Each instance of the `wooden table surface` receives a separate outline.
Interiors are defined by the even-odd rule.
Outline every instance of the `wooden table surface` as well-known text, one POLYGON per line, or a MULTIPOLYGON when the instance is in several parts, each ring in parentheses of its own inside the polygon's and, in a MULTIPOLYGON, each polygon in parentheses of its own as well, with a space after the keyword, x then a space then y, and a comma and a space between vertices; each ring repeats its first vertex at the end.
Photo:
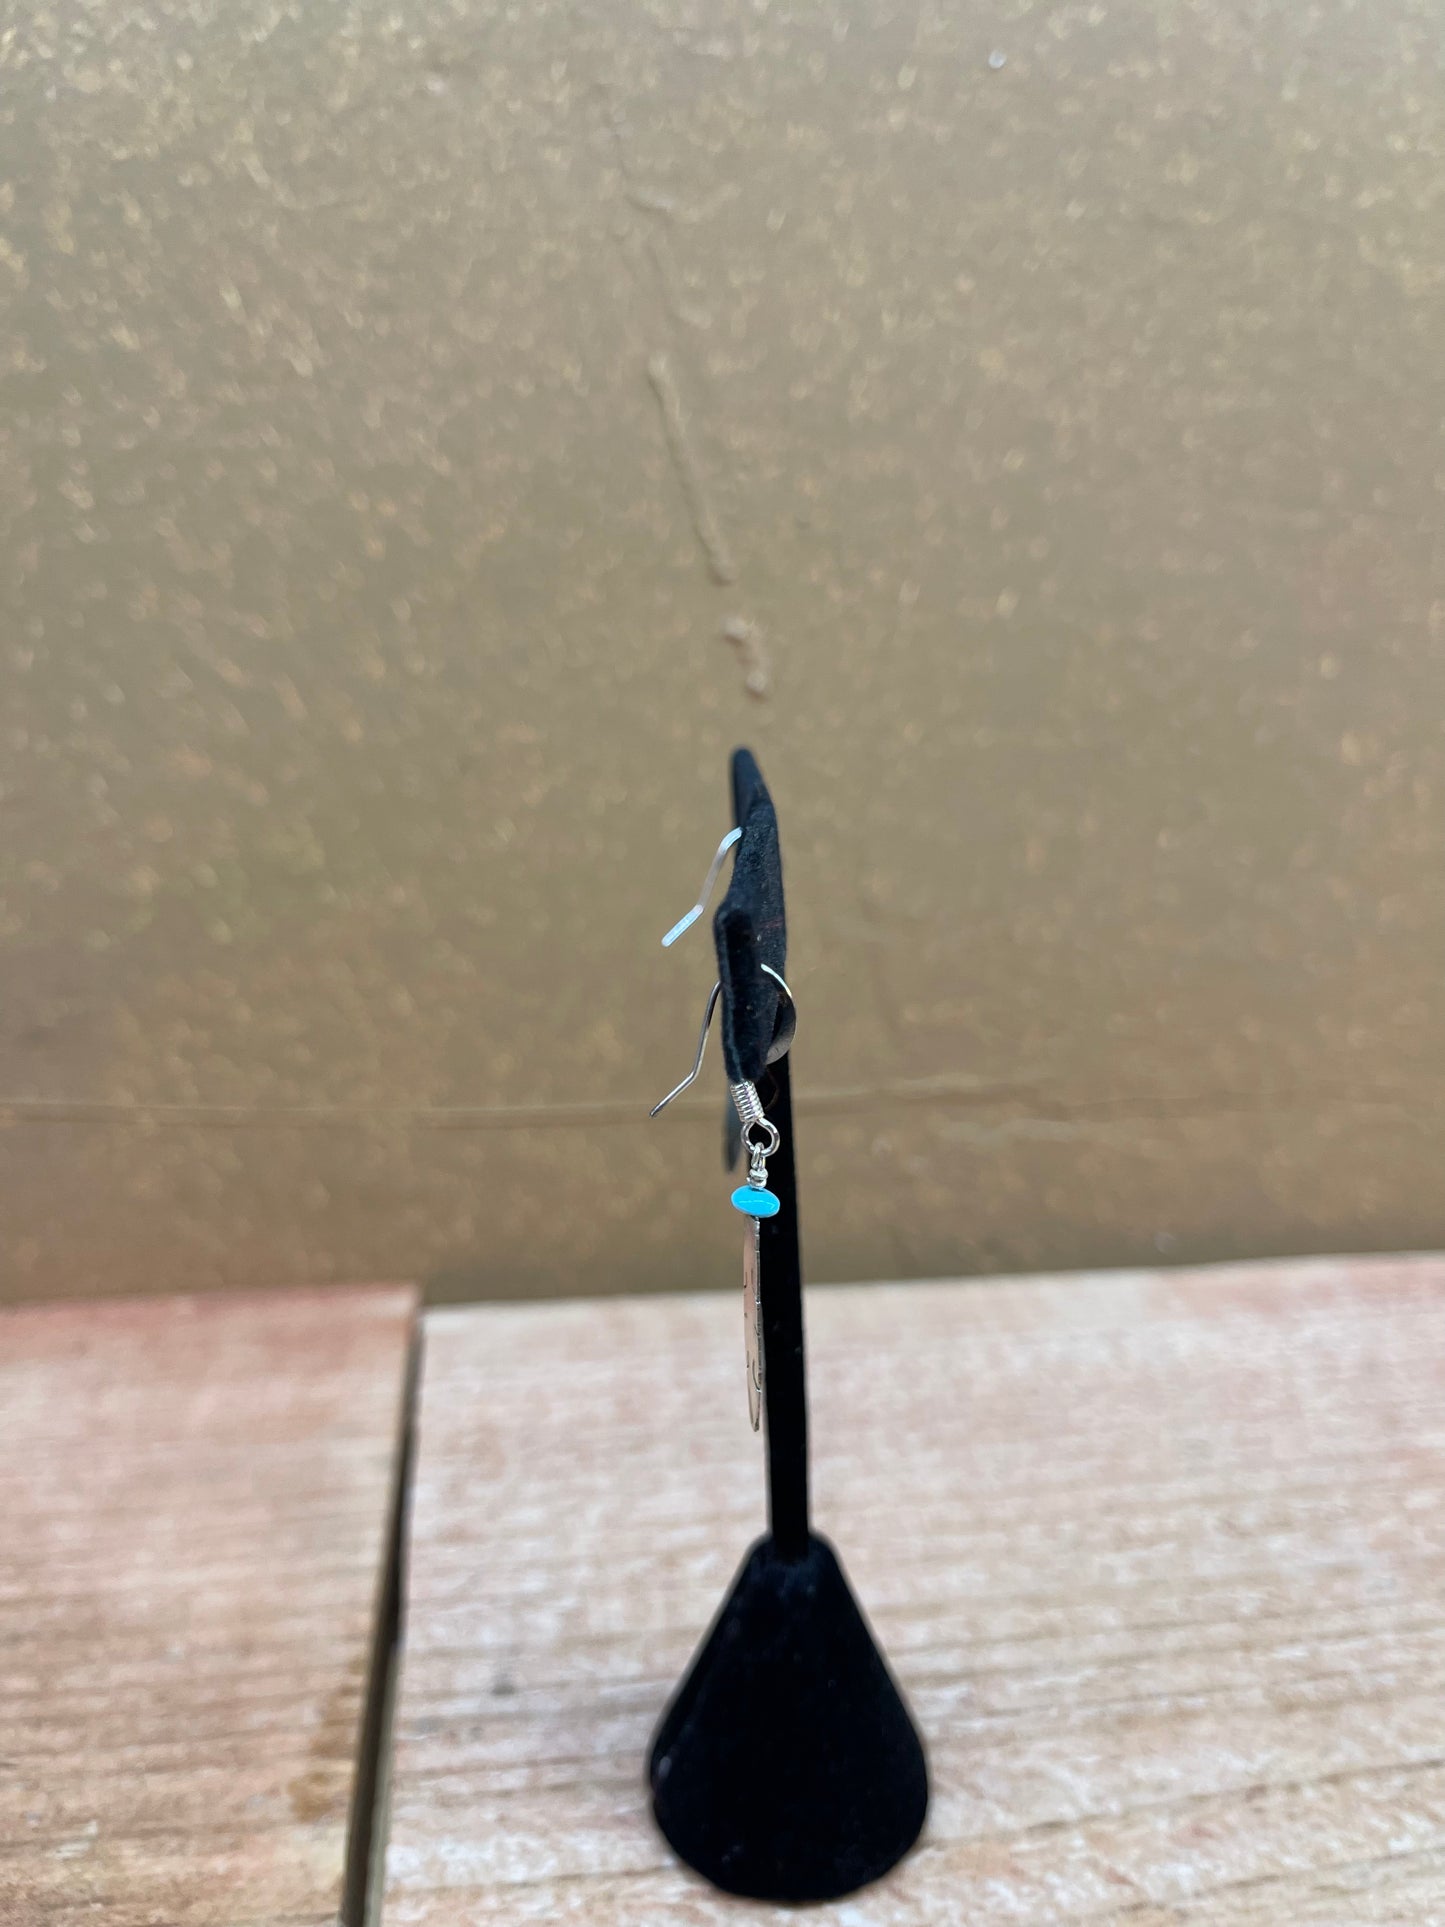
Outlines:
POLYGON ((398 1289, 54 1306, 0 1312, 0 1919, 9 1927, 198 1927, 201 1923, 331 1923, 343 1902, 353 1793, 366 1779, 360 1735, 380 1626, 414 1314, 413 1293, 398 1289))
MULTIPOLYGON (((1188 1273, 820 1290, 808 1298, 818 1523, 836 1542, 929 1740, 935 1796, 923 1843, 885 1883, 808 1918, 842 1927, 1212 1923, 1241 1927, 1445 1922, 1445 1263, 1434 1259, 1291 1263, 1188 1273)), ((394 1734, 382 1927, 476 1927, 542 1921, 657 1927, 798 1917, 717 1897, 674 1863, 650 1823, 642 1778, 650 1730, 761 1518, 761 1459, 744 1417, 737 1304, 728 1297, 438 1311, 427 1319, 403 1670, 394 1734)))
MULTIPOLYGON (((541 1921, 686 1927, 798 1917, 721 1898, 676 1864, 650 1825, 642 1770, 652 1725, 761 1519, 761 1457, 745 1421, 734 1297, 442 1310, 427 1318, 412 1494, 404 1662, 392 1733, 366 1718, 387 1687, 384 1608, 407 1397, 412 1296, 379 1290, 34 1309, 0 1315, 0 1921, 7 1927, 280 1927, 370 1916, 384 1927, 477 1927, 541 1921), (375 1780, 386 1786, 384 1881, 363 1882, 375 1780)), ((885 1883, 809 1917, 832 1926, 1096 1927, 1364 1927, 1445 1920, 1445 1259, 1267 1264, 1214 1271, 814 1291, 809 1300, 818 1524, 838 1545, 930 1744, 935 1800, 921 1846, 885 1883)))

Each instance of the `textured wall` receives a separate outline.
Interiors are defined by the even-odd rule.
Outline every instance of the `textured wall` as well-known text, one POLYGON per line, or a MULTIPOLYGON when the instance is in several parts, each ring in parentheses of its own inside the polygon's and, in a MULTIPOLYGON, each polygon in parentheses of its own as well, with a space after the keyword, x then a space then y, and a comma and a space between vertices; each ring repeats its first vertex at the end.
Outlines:
POLYGON ((751 740, 778 796, 789 868, 807 1254, 818 1278, 1445 1241, 1445 896, 1445 111, 1438 8, 1415 1, 826 7, 264 0, 68 1, 19 13, 0 43, 0 505, 5 713, 0 751, 0 1182, 5 1290, 34 1293, 412 1273, 449 1292, 576 1291, 733 1280, 737 1261, 716 1146, 722 1086, 649 1126, 645 1108, 687 1065, 710 972, 702 936, 659 950, 725 825, 725 752, 751 740))

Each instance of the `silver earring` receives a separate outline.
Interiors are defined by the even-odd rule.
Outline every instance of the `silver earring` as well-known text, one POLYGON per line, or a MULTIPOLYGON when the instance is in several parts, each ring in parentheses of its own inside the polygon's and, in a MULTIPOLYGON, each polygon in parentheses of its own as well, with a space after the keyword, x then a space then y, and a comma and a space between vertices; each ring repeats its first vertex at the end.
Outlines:
POLYGON ((743 1260, 744 1335, 749 1419, 754 1433, 759 1429, 764 1383, 764 1358, 761 1295, 761 1218, 778 1214, 781 1202, 767 1186, 767 1159, 777 1151, 781 1138, 776 1126, 767 1118, 755 1086, 750 1081, 728 1085, 741 1122, 743 1144, 748 1156, 748 1182, 733 1192, 731 1202, 750 1219, 744 1234, 743 1260))
MULTIPOLYGON (((778 1214, 781 1201, 768 1186, 767 1160, 776 1153, 782 1140, 775 1124, 768 1118, 755 1084, 743 1079, 728 1086, 740 1123, 748 1165, 747 1181, 732 1192, 731 1202, 749 1221, 745 1234, 743 1260, 745 1353, 750 1424, 755 1432, 759 1429, 764 1380, 761 1298, 761 1220, 778 1214)), ((721 993, 721 982, 715 982, 708 996, 693 1064, 687 1075, 648 1113, 654 1118, 697 1079, 701 1069, 710 1027, 721 993)), ((734 831, 721 845, 711 867, 700 901, 662 940, 667 946, 701 915, 723 857, 742 832, 734 831)), ((792 992, 781 974, 765 963, 761 967, 793 1003, 792 992)))

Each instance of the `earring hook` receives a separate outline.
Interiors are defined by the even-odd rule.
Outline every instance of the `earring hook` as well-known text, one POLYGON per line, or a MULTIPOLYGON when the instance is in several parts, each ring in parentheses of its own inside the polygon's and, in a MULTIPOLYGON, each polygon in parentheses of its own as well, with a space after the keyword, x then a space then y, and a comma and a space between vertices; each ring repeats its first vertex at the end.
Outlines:
POLYGON ((715 981, 707 1001, 695 1058, 692 1068, 682 1081, 651 1109, 648 1116, 656 1117, 670 1102, 695 1081, 700 1071, 713 1015, 721 993, 721 981, 715 981))
MULTIPOLYGON (((706 1005, 693 1066, 683 1080, 650 1110, 649 1117, 656 1117, 661 1111, 694 1082, 700 1073, 710 1028, 722 988, 720 981, 716 981, 711 990, 706 1005)), ((784 978, 769 965, 763 964, 759 967, 778 984, 791 1003, 795 1003, 791 990, 784 978)))
POLYGON ((795 1000, 789 986, 780 973, 767 964, 763 964, 759 966, 763 973, 769 975, 781 988, 791 1004, 796 1008, 795 1000))
POLYGON ((662 947, 671 947, 680 937, 704 912, 726 853, 739 841, 743 833, 740 825, 730 831, 722 840, 708 870, 698 901, 661 939, 662 947))

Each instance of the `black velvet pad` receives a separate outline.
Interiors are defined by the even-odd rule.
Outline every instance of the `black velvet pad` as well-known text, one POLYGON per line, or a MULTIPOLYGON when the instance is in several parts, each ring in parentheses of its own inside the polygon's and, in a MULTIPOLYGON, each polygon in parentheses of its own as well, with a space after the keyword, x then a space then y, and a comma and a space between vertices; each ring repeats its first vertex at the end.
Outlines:
POLYGON ((803 1560, 783 1561, 767 1538, 752 1547, 690 1671, 664 1716, 653 1747, 650 1772, 655 1816, 667 1840, 686 1862, 726 1892, 771 1901, 826 1901, 849 1893, 885 1874, 913 1845, 924 1822, 930 1790, 921 1741, 829 1543, 814 1535, 803 1560))
POLYGON ((729 1081, 759 1082, 768 1063, 775 1061, 790 1047, 796 1015, 778 983, 761 968, 766 965, 786 979, 787 940, 778 827, 774 806, 753 754, 742 747, 733 753, 731 772, 735 820, 744 832, 735 849, 731 881, 713 921, 719 978, 723 993, 719 1011, 725 1067, 729 1081))

